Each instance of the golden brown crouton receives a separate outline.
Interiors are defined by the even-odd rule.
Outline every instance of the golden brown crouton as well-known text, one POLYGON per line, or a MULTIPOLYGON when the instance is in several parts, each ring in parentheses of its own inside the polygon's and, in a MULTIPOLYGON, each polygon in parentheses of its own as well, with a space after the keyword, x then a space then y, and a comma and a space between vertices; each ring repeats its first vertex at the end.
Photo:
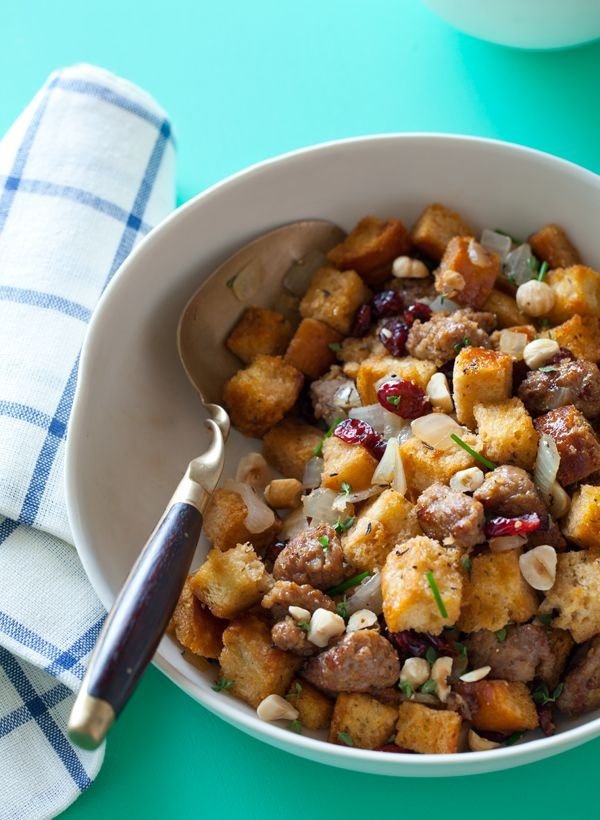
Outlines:
POLYGON ((318 429, 302 422, 286 419, 271 429, 263 438, 263 455, 270 465, 284 476, 302 481, 306 464, 313 456, 323 437, 323 433, 318 429))
POLYGON ((252 533, 246 528, 245 523, 247 508, 240 495, 232 490, 220 488, 214 491, 204 516, 204 532, 211 545, 217 549, 223 551, 230 549, 241 543, 250 542, 258 552, 271 543, 281 526, 281 522, 276 517, 272 526, 259 533, 252 533))
POLYGON ((382 567, 389 552, 396 544, 401 543, 421 533, 417 519, 415 506, 393 489, 387 489, 379 496, 365 504, 354 524, 342 538, 342 545, 345 559, 358 570, 372 570, 382 567))
POLYGON ((444 627, 455 624, 460 614, 464 571, 460 566, 461 552, 457 547, 443 547, 436 541, 425 536, 418 536, 401 543, 389 553, 383 568, 381 581, 383 601, 383 611, 388 628, 393 632, 411 629, 436 635, 440 634, 444 627), (446 612, 444 617, 432 587, 436 587, 446 612))
POLYGON ((596 363, 600 362, 600 318, 593 316, 583 316, 576 314, 569 319, 541 335, 552 337, 561 347, 569 349, 576 358, 591 361, 596 363))
POLYGON ((474 429, 475 423, 473 409, 476 403, 493 404, 510 398, 512 391, 512 358, 507 354, 483 348, 467 347, 461 350, 455 360, 453 374, 454 403, 458 421, 474 429))
MULTIPOLYGON (((329 251, 326 257, 334 266, 342 270, 352 269, 361 275, 368 282, 381 280, 381 276, 373 278, 372 274, 377 272, 377 269, 391 264, 396 257, 406 253, 411 245, 407 231, 402 222, 396 219, 381 219, 370 215, 361 219, 344 241, 329 251)), ((390 274, 384 271, 383 278, 390 274)))
POLYGON ((485 249, 471 236, 456 236, 451 239, 446 248, 436 275, 436 290, 440 293, 449 293, 448 282, 445 272, 451 271, 460 275, 464 284, 455 284, 452 290, 451 296, 457 303, 474 308, 480 308, 484 305, 492 290, 501 267, 500 257, 496 254, 485 249))
POLYGON ((497 326, 502 329, 511 327, 517 325, 526 325, 529 320, 527 316, 518 309, 516 301, 513 297, 497 289, 493 289, 483 304, 482 309, 495 314, 497 318, 497 326))
POLYGON ((411 232, 411 238, 414 245, 423 253, 437 261, 441 259, 448 244, 455 236, 472 236, 474 232, 470 226, 462 218, 459 214, 440 204, 434 203, 425 208, 421 214, 411 232))
POLYGON ((513 398, 494 404, 475 404, 473 410, 478 429, 478 443, 479 451, 497 465, 508 464, 517 466, 533 471, 537 454, 538 435, 534 428, 533 421, 520 399, 513 398))
POLYGON ((222 633, 227 625, 226 621, 215 617, 193 594, 190 582, 191 576, 187 578, 169 625, 168 631, 174 634, 179 643, 186 649, 196 655, 206 658, 218 658, 222 648, 222 633))
POLYGON ((248 436, 261 437, 279 421, 296 402, 303 384, 303 376, 296 368, 286 362, 280 357, 258 355, 250 365, 234 374, 224 387, 223 400, 229 412, 232 423, 239 431, 248 436))
MULTIPOLYGON (((405 472, 410 497, 415 500, 421 492, 428 488, 432 484, 438 482, 447 485, 454 474, 459 471, 473 466, 477 466, 477 462, 463 449, 457 445, 445 450, 431 449, 419 439, 413 436, 405 440, 400 446, 400 452, 405 472)), ((477 449, 477 438, 472 433, 466 433, 461 437, 470 447, 477 449)))
POLYGON ((565 268, 559 268, 549 271, 545 280, 553 289, 555 296, 555 304, 547 316, 551 323, 565 322, 577 313, 583 316, 600 316, 600 274, 594 270, 584 265, 575 265, 565 268))
POLYGON ((425 390, 430 379, 437 369, 433 362, 412 357, 373 356, 361 361, 356 380, 357 387, 363 406, 377 403, 377 392, 375 384, 383 378, 399 377, 417 384, 421 389, 425 390))
POLYGON ((271 694, 284 696, 296 671, 303 659, 272 646, 270 627, 255 615, 243 615, 232 622, 223 633, 223 641, 224 647, 219 658, 220 667, 225 678, 234 682, 229 691, 237 697, 256 708, 264 698, 271 694))
POLYGON ((301 500, 301 496, 304 490, 302 482, 293 478, 286 478, 282 479, 276 479, 270 482, 265 489, 264 496, 268 505, 274 509, 294 509, 300 506, 301 500))
POLYGON ((205 561, 191 578, 190 585, 193 593, 217 617, 231 619, 243 610, 257 603, 271 584, 271 579, 261 561, 250 544, 241 544, 224 552, 214 548, 209 551, 205 561))
POLYGON ((462 631, 469 632, 486 629, 492 631, 498 631, 511 621, 515 623, 524 623, 533 617, 538 607, 538 600, 535 592, 522 577, 519 564, 520 550, 514 549, 509 551, 497 553, 487 552, 472 558, 470 570, 464 584, 462 607, 458 624, 462 631))
POLYGON ((557 475, 557 479, 561 484, 566 485, 583 480, 600 468, 600 443, 591 425, 579 410, 573 405, 568 405, 548 412, 535 419, 534 424, 539 434, 547 434, 554 439, 560 456, 560 463, 557 475))
POLYGON ((230 351, 246 363, 250 363, 259 354, 269 355, 273 356, 283 354, 292 336, 292 328, 290 322, 280 313, 260 307, 247 307, 226 340, 226 344, 230 351))
POLYGON ((536 707, 526 684, 517 681, 491 680, 486 679, 473 683, 460 686, 461 691, 465 691, 475 700, 477 705, 473 710, 473 727, 480 731, 498 732, 509 735, 515 732, 537 728, 539 721, 536 707))
POLYGON ((384 744, 394 734, 398 717, 398 708, 391 705, 384 705, 374 698, 365 694, 354 694, 340 693, 336 700, 328 740, 332 743, 342 745, 351 745, 356 748, 373 749, 384 744))
POLYGON ((335 436, 331 436, 324 441, 322 453, 324 461, 321 483, 324 488, 340 491, 344 482, 348 484, 351 492, 359 492, 370 487, 373 474, 377 465, 377 461, 361 444, 351 444, 341 440, 335 436))
POLYGON ((595 551, 584 550, 580 552, 567 552, 558 555, 555 585, 546 593, 546 597, 539 609, 540 614, 553 614, 553 610, 558 610, 558 615, 552 622, 552 626, 568 630, 577 643, 582 643, 600 632, 600 555, 595 551))
POLYGON ((336 360, 336 354, 330 345, 339 345, 343 337, 338 332, 322 322, 311 318, 305 318, 301 322, 293 337, 285 354, 285 360, 311 379, 317 379, 327 371, 336 360))
POLYGON ((570 509, 562 528, 564 535, 580 547, 594 549, 600 548, 600 487, 589 485, 581 485, 572 497, 570 509))
POLYGON ((580 255, 569 239, 565 231, 559 226, 555 224, 548 224, 529 237, 529 243, 535 255, 548 264, 550 268, 567 267, 581 263, 580 255))
POLYGON ((341 272, 332 267, 324 267, 316 271, 300 304, 300 312, 302 317, 316 319, 328 325, 343 335, 349 335, 353 319, 358 308, 363 304, 370 301, 371 293, 359 275, 353 269, 341 272))
POLYGON ((305 680, 294 679, 291 684, 286 698, 298 711, 302 727, 311 730, 323 730, 329 728, 334 705, 331 699, 305 680))
POLYGON ((451 711, 443 711, 430 708, 421 704, 408 701, 399 705, 397 730, 395 742, 400 747, 423 754, 449 754, 461 752, 461 735, 462 719, 458 713, 451 711))

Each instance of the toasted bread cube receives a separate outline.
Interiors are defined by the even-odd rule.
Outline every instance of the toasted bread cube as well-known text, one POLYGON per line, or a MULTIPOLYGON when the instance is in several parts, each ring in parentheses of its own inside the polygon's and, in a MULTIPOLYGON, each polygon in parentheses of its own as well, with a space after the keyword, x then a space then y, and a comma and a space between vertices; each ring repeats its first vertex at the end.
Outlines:
POLYGON ((494 680, 483 679, 477 682, 461 686, 461 691, 468 692, 469 700, 474 699, 477 705, 473 710, 473 718, 472 722, 475 729, 482 731, 498 732, 509 735, 515 732, 534 729, 539 725, 538 714, 533 700, 526 684, 518 681, 494 680))
POLYGON ((298 710, 302 727, 311 730, 323 730, 329 728, 334 706, 332 700, 308 682, 298 679, 294 679, 285 698, 298 710))
POLYGON ((312 379, 316 379, 323 375, 336 361, 336 354, 330 345, 339 345, 343 337, 336 331, 324 323, 312 318, 305 318, 301 322, 293 337, 285 354, 285 360, 305 375, 312 379))
POLYGON ((536 676, 539 680, 544 681, 552 692, 555 689, 562 677, 570 654, 575 644, 569 632, 565 630, 548 627, 544 627, 550 648, 550 652, 541 659, 536 676))
POLYGON ((250 363, 260 354, 274 356, 283 354, 292 336, 292 328, 290 322, 280 313, 260 307, 247 307, 226 340, 226 344, 230 351, 240 358, 244 363, 250 363))
POLYGON ((418 703, 407 701, 399 705, 397 729, 395 742, 399 747, 423 754, 449 754, 461 752, 461 738, 462 718, 457 712, 437 710, 418 703))
MULTIPOLYGON (((361 219, 344 241, 329 251, 326 257, 334 266, 342 270, 352 269, 365 278, 368 283, 377 269, 391 264, 396 257, 405 254, 411 245, 408 233, 402 222, 396 219, 381 219, 370 215, 361 219)), ((383 276, 389 275, 386 270, 383 276)))
POLYGON ((498 631, 511 621, 515 623, 524 623, 533 617, 538 607, 538 600, 535 592, 526 582, 522 576, 519 564, 520 550, 515 549, 498 553, 487 552, 472 558, 470 571, 464 585, 462 607, 458 624, 461 631, 469 632, 486 629, 492 631, 498 631))
POLYGON ((555 327, 543 334, 552 338, 562 347, 569 349, 576 358, 591 361, 596 363, 600 362, 600 318, 593 316, 583 316, 576 314, 565 322, 555 327))
POLYGON ((441 260, 449 242, 456 236, 471 236, 475 233, 470 226, 462 218, 459 214, 437 202, 427 206, 421 214, 411 232, 411 238, 414 245, 423 253, 437 261, 441 260))
POLYGON ((392 489, 387 489, 379 496, 365 504, 353 525, 342 538, 342 545, 345 559, 358 570, 372 570, 382 567, 390 550, 397 544, 422 533, 417 520, 416 507, 399 493, 392 489))
POLYGON ((600 487, 584 484, 573 494, 569 511, 562 527, 563 534, 571 541, 583 548, 600 548, 600 487))
POLYGON ((480 308, 484 305, 492 290, 501 268, 501 261, 498 255, 485 249, 471 236, 455 236, 448 244, 440 262, 440 266, 436 274, 436 290, 440 293, 446 293, 448 289, 445 280, 445 271, 453 271, 460 274, 464 281, 464 288, 454 291, 452 297, 459 304, 475 308, 480 308))
POLYGON ((533 471, 537 454, 538 438, 532 419, 519 398, 513 398, 494 404, 475 404, 473 410, 478 429, 478 438, 479 452, 498 465, 509 464, 533 471))
POLYGON ((302 482, 293 478, 286 478, 282 479, 274 479, 265 488, 264 495, 266 503, 273 509, 294 509, 300 506, 301 498, 304 488, 302 482))
POLYGON ((372 335, 368 335, 360 338, 354 337, 347 337, 341 344, 341 348, 337 355, 339 361, 347 365, 348 364, 356 365, 366 359, 373 355, 373 348, 381 346, 382 356, 386 351, 382 344, 372 335))
POLYGON ((303 384, 303 376, 296 368, 284 361, 281 357, 258 355, 246 369, 240 370, 231 377, 224 387, 223 398, 234 426, 245 435, 259 438, 280 421, 296 402, 303 384))
POLYGON ((483 310, 491 312, 495 314, 497 318, 497 325, 500 329, 507 328, 514 329, 514 325, 527 325, 529 318, 518 309, 516 301, 513 297, 498 289, 494 288, 487 297, 482 307, 483 310))
POLYGON ((270 628, 264 621, 253 615, 246 614, 233 621, 222 634, 224 647, 219 658, 222 676, 235 682, 229 690, 235 696, 256 708, 264 698, 271 694, 284 696, 296 671, 302 662, 300 658, 273 646, 270 628))
POLYGON ((600 274, 594 270, 584 265, 574 265, 566 268, 559 268, 549 271, 545 280, 553 289, 555 296, 555 303, 551 311, 547 314, 547 318, 553 323, 565 322, 575 314, 579 314, 583 316, 600 316, 600 274))
POLYGON ((382 379, 388 377, 392 378, 396 376, 415 383, 424 391, 430 379, 437 369, 436 365, 432 362, 411 357, 373 356, 361 361, 356 380, 357 387, 363 406, 377 403, 377 392, 375 384, 382 379))
POLYGON ((512 391, 512 370, 513 364, 511 356, 501 352, 484 348, 466 347, 461 350, 455 360, 453 374, 454 403, 458 421, 474 429, 475 424, 474 407, 477 403, 493 404, 510 398, 512 391))
POLYGON ((411 629, 436 635, 440 634, 444 627, 455 624, 460 614, 464 571, 460 565, 461 551, 456 547, 443 547, 436 541, 425 536, 417 536, 397 545, 388 555, 382 571, 381 580, 383 603, 383 611, 388 628, 393 632, 411 629), (442 613, 427 575, 431 571, 434 581, 446 611, 446 618, 442 613))
POLYGON ((272 526, 259 533, 251 533, 245 525, 247 507, 239 494, 231 490, 220 488, 214 491, 204 516, 204 533, 213 547, 222 551, 228 550, 242 543, 249 542, 256 550, 260 551, 271 543, 281 526, 281 522, 276 518, 272 526))
POLYGON ((316 271, 300 304, 300 312, 302 317, 316 319, 326 324, 343 335, 349 335, 355 313, 362 304, 370 301, 372 294, 359 275, 353 270, 340 271, 330 267, 323 267, 316 271))
POLYGON ((191 578, 190 585, 192 592, 201 602, 205 604, 216 617, 231 619, 243 610, 257 603, 272 583, 263 563, 257 556, 252 546, 246 542, 224 552, 214 548, 209 551, 205 561, 191 578))
POLYGON ((585 550, 578 552, 566 552, 558 555, 556 580, 551 590, 546 593, 546 597, 539 609, 540 614, 553 614, 556 609, 559 614, 551 621, 554 627, 568 630, 575 641, 581 643, 600 633, 600 556, 594 551, 585 550))
POLYGON ((263 455, 270 465, 284 476, 302 481, 306 464, 314 455, 323 438, 323 434, 319 429, 301 422, 286 419, 271 429, 263 438, 263 455))
POLYGON ((555 224, 548 224, 530 236, 528 241, 535 255, 547 263, 551 269, 568 267, 579 264, 581 260, 579 253, 569 239, 565 231, 559 226, 555 224))
POLYGON ((366 694, 354 694, 340 693, 336 700, 328 740, 332 743, 342 745, 349 745, 344 743, 344 734, 350 737, 354 748, 373 749, 384 744, 394 734, 398 717, 398 708, 392 705, 386 705, 366 694))
POLYGON ((350 444, 332 435, 324 441, 322 454, 324 459, 324 463, 321 482, 323 487, 338 491, 342 489, 342 483, 347 483, 350 487, 352 492, 359 492, 370 487, 373 474, 377 465, 377 461, 361 444, 350 444))
POLYGON ((194 596, 191 585, 191 575, 186 580, 168 628, 182 646, 194 654, 206 658, 218 658, 223 647, 222 634, 228 622, 216 617, 194 596))
POLYGON ((574 405, 567 405, 548 412, 535 419, 534 426, 539 434, 547 434, 555 440, 560 457, 560 463, 557 475, 557 479, 561 484, 566 485, 583 480, 600 468, 600 443, 591 425, 579 410, 574 405))
MULTIPOLYGON (((405 472, 410 497, 415 500, 421 492, 428 488, 431 484, 439 482, 447 485, 454 474, 459 471, 470 467, 477 466, 477 461, 463 449, 457 445, 446 450, 433 450, 414 436, 404 441, 400 446, 400 452, 405 472)), ((477 449, 477 438, 472 434, 466 433, 461 437, 470 447, 477 449)))

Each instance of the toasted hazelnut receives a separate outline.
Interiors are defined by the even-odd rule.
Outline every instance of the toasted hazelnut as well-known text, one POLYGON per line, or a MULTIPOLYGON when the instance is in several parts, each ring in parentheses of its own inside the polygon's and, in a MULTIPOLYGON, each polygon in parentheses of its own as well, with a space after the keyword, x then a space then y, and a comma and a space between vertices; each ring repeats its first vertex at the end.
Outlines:
POLYGON ((437 695, 440 701, 445 703, 451 690, 447 680, 452 671, 453 657, 443 656, 436 659, 431 670, 431 679, 436 683, 437 689, 437 695))
POLYGON ((430 379, 426 388, 426 392, 431 404, 446 413, 452 413, 454 408, 447 378, 445 374, 441 372, 436 372, 430 379))
POLYGON ((523 353, 523 357, 527 366, 531 369, 535 369, 544 365, 558 353, 560 348, 558 344, 555 340, 547 339, 536 339, 525 346, 523 353))
POLYGON ((356 631, 374 626, 378 623, 377 615, 369 609, 359 609, 350 616, 346 628, 346 632, 351 632, 356 631))
POLYGON ((400 682, 408 682, 415 690, 429 679, 431 670, 428 662, 423 658, 413 657, 407 659, 403 665, 400 674, 400 682))
POLYGON ((551 311, 555 302, 555 294, 553 290, 547 283, 532 279, 520 285, 517 290, 516 295, 516 300, 518 308, 525 313, 534 317, 543 316, 551 311))
POLYGON ((471 467, 459 471, 452 476, 449 483, 450 489, 459 492, 473 492, 479 488, 484 482, 484 473, 479 467, 471 467))
POLYGON ((528 584, 536 590, 545 591, 549 590, 553 586, 556 577, 557 555, 555 550, 552 546, 546 545, 540 545, 522 554, 519 559, 519 563, 522 576, 528 584))
POLYGON ((422 261, 406 256, 400 256, 394 260, 392 267, 392 273, 395 278, 425 278, 430 275, 427 267, 422 261))
POLYGON ((460 676, 460 681, 469 683, 476 682, 483 679, 488 675, 491 670, 491 666, 487 665, 466 673, 460 676))
POLYGON ((306 623, 310 621, 311 615, 310 611, 304 608, 297 606, 291 605, 288 607, 288 611, 291 617, 297 622, 302 622, 306 623))
POLYGON ((472 730, 469 730, 468 735, 468 746, 471 751, 485 751, 500 747, 500 744, 482 737, 472 730))
POLYGON ((297 719, 299 715, 298 711, 289 701, 277 694, 270 694, 260 702, 256 711, 259 718, 264 721, 273 721, 282 719, 291 720, 297 719))
POLYGON ((311 618, 309 631, 307 635, 308 640, 317 646, 323 648, 327 646, 331 638, 338 636, 344 633, 346 626, 344 619, 335 613, 321 608, 316 609, 311 618))

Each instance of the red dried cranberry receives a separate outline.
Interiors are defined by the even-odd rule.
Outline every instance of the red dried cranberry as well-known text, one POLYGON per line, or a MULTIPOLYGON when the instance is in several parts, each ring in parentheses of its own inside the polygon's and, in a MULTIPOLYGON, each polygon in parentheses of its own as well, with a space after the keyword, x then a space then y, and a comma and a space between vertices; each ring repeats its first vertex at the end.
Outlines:
POLYGON ((398 315, 402 310, 404 305, 402 297, 399 292, 392 290, 386 290, 375 295, 372 303, 375 314, 379 317, 388 317, 398 315))
POLYGON ((410 381, 402 379, 387 380, 380 386, 377 392, 378 401, 383 408, 406 419, 415 419, 431 411, 431 405, 424 392, 419 386, 410 381))
POLYGON ((409 329, 405 322, 399 319, 397 319, 386 322, 379 332, 379 339, 387 350, 394 356, 403 356, 406 352, 406 345, 409 329))
POLYGON ((358 419, 346 419, 336 426, 333 435, 350 444, 359 444, 369 451, 372 456, 378 460, 382 458, 386 445, 383 439, 368 423, 358 419))
POLYGON ((454 642, 447 639, 442 635, 438 636, 434 636, 427 633, 419 633, 413 630, 405 630, 398 632, 390 632, 384 628, 383 634, 392 644, 397 651, 402 661, 409 657, 423 657, 429 648, 433 647, 438 654, 453 657, 457 655, 458 651, 454 642))
POLYGON ((551 736, 555 733, 556 729, 553 717, 553 710, 550 704, 536 706, 538 714, 540 726, 545 736, 551 736))
POLYGON ((351 336, 361 338, 365 336, 369 331, 372 319, 372 310, 371 306, 367 304, 363 304, 358 310, 355 316, 351 331, 351 336))
POLYGON ((288 542, 286 541, 273 541, 268 547, 265 554, 265 559, 273 564, 281 552, 286 546, 288 542))
POLYGON ((576 357, 574 355, 568 348, 560 346, 558 351, 546 364, 553 365, 558 364, 564 361, 574 361, 576 357))
POLYGON ((537 513, 531 513, 518 517, 511 518, 502 516, 493 517, 486 522, 485 529, 486 536, 490 537, 516 535, 523 535, 538 530, 542 525, 542 521, 540 517, 537 513))
POLYGON ((411 326, 417 320, 422 322, 426 322, 430 320, 432 315, 432 310, 427 304, 420 302, 416 302, 404 310, 403 317, 407 325, 411 326))

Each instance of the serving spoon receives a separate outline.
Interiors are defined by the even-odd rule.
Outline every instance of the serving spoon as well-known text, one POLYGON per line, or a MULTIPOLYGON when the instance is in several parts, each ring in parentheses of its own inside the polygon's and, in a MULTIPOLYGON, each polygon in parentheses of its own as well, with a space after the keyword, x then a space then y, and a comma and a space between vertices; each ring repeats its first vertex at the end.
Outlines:
POLYGON ((164 634, 181 592, 201 533, 204 512, 221 475, 224 461, 224 446, 230 430, 229 415, 219 404, 225 382, 241 365, 226 347, 223 339, 248 305, 279 306, 283 311, 294 308, 294 296, 301 296, 313 272, 325 262, 325 252, 345 238, 345 233, 333 223, 321 220, 307 220, 288 224, 263 234, 241 248, 214 271, 194 293, 181 314, 177 332, 178 354, 189 380, 196 390, 209 417, 205 423, 211 434, 211 443, 206 452, 192 460, 157 525, 133 566, 110 611, 96 644, 68 723, 69 736, 77 745, 90 750, 99 746, 130 697, 164 634))

